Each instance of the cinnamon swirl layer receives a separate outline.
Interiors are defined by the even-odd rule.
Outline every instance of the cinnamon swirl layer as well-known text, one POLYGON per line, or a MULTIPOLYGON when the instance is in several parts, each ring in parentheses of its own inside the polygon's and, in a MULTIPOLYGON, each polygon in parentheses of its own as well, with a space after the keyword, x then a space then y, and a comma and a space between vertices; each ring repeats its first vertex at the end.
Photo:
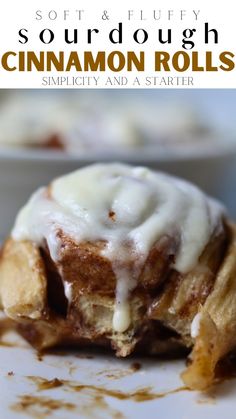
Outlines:
MULTIPOLYGON (((57 179, 48 186, 37 191, 18 215, 11 236, 4 244, 0 261, 0 293, 3 308, 8 315, 19 322, 21 333, 34 345, 40 349, 60 344, 92 344, 112 347, 118 356, 126 356, 134 351, 141 351, 154 354, 190 349, 198 339, 202 325, 199 315, 211 296, 233 239, 232 228, 225 219, 224 209, 220 204, 189 183, 173 177, 141 167, 133 167, 117 163, 93 165, 57 179)), ((219 351, 212 364, 211 377, 207 383, 212 381, 217 360, 229 350, 229 344, 225 350, 219 351)))

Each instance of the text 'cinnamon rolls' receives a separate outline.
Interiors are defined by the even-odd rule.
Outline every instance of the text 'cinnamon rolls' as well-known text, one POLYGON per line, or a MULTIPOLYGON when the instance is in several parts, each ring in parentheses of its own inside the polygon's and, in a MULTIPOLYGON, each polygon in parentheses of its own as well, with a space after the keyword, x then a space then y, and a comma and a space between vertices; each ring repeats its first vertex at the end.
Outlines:
POLYGON ((112 347, 118 356, 124 357, 134 352, 154 354, 174 354, 186 349, 191 350, 189 366, 182 376, 189 388, 205 389, 213 382, 218 361, 236 347, 236 250, 235 227, 227 221, 223 207, 219 203, 203 194, 198 188, 182 180, 141 167, 133 167, 121 164, 96 164, 55 180, 47 187, 42 188, 35 193, 19 214, 11 234, 3 246, 0 262, 0 291, 2 307, 7 315, 19 322, 21 332, 38 350, 62 344, 86 345, 91 344, 112 347))

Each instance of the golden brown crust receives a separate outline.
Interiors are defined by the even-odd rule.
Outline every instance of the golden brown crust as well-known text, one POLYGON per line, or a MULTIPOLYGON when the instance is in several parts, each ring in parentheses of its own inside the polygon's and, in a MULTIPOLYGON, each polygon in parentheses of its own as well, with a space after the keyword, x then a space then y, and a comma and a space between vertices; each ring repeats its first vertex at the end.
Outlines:
MULTIPOLYGON (((62 344, 94 344, 113 348, 118 356, 126 356, 136 350, 141 350, 153 354, 171 352, 193 347, 194 341, 190 333, 191 323, 196 313, 203 307, 205 319, 201 326, 200 335, 196 340, 192 355, 192 364, 183 376, 186 383, 193 388, 203 388, 213 381, 216 362, 228 352, 234 343, 233 338, 225 339, 226 330, 230 330, 234 336, 236 328, 236 311, 232 308, 226 313, 227 305, 231 307, 234 300, 234 285, 236 257, 235 227, 226 225, 220 233, 214 233, 194 269, 186 275, 181 275, 172 268, 178 248, 178 238, 164 236, 152 248, 138 279, 137 288, 130 294, 131 318, 131 325, 125 333, 114 333, 112 325, 115 297, 116 278, 110 261, 100 254, 106 243, 99 241, 94 243, 86 242, 78 244, 59 231, 62 247, 58 263, 53 262, 46 244, 41 250, 33 243, 8 239, 3 247, 0 262, 0 291, 3 307, 7 314, 19 322, 21 333, 35 346, 40 349, 62 344), (63 280, 72 285, 72 299, 69 305, 64 293, 63 280), (219 339, 224 340, 224 347, 218 348, 219 339), (207 340, 210 336, 210 348, 207 340)), ((134 269, 135 260, 129 260, 125 269, 134 269)))
POLYGON ((197 266, 191 271, 185 275, 181 275, 175 271, 171 273, 160 292, 149 308, 149 317, 160 321, 168 327, 172 328, 181 335, 187 346, 192 346, 192 340, 190 337, 190 326, 192 321, 200 306, 203 305, 207 297, 211 291, 215 281, 217 272, 224 256, 227 243, 226 237, 224 231, 220 234, 212 237, 200 258, 197 266))
POLYGON ((191 356, 191 364, 182 376, 185 382, 190 388, 202 390, 208 387, 212 384, 217 363, 227 354, 236 348, 236 226, 232 225, 230 227, 231 240, 217 275, 212 291, 207 298, 204 305, 201 309, 201 318, 199 332, 196 338, 194 347, 191 356))
POLYGON ((36 245, 28 241, 19 242, 9 239, 5 244, 2 251, 0 267, 0 287, 1 303, 6 313, 11 317, 15 319, 19 317, 24 317, 34 319, 40 318, 43 314, 45 310, 45 306, 47 283, 44 266, 39 250, 36 245))

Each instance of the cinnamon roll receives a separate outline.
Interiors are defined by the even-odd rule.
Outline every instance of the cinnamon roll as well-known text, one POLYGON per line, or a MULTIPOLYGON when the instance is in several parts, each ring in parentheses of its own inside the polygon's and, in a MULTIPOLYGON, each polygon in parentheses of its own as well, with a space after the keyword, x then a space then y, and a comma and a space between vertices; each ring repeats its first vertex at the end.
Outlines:
POLYGON ((223 206, 186 181, 144 168, 115 163, 92 165, 55 180, 48 186, 37 191, 18 215, 10 236, 3 246, 0 261, 0 289, 1 303, 5 313, 19 323, 19 330, 31 344, 40 349, 63 344, 86 345, 98 345, 112 348, 117 356, 125 357, 134 352, 142 352, 148 354, 173 354, 190 351, 189 366, 182 376, 186 384, 192 389, 204 389, 213 383, 218 362, 236 347, 236 229, 228 220, 223 206))

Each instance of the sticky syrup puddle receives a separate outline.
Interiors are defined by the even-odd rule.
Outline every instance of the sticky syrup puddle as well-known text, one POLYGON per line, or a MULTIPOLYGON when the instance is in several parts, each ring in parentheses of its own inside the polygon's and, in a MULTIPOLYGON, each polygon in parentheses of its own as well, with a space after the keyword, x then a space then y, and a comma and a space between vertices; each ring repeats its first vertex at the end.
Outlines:
POLYGON ((11 406, 11 410, 20 413, 28 413, 32 415, 32 417, 38 418, 42 418, 42 415, 48 416, 53 411, 61 409, 70 411, 75 410, 77 406, 73 403, 67 402, 60 400, 53 399, 46 397, 42 397, 25 394, 18 397, 19 401, 15 403, 11 406), (38 408, 41 411, 37 411, 38 408))
POLYGON ((150 401, 168 396, 169 395, 179 393, 179 392, 190 391, 188 387, 184 386, 164 392, 159 393, 153 392, 151 387, 146 387, 138 389, 132 392, 124 392, 117 390, 108 389, 100 386, 92 385, 78 384, 78 382, 66 380, 62 380, 57 378, 50 380, 40 377, 36 376, 27 376, 26 378, 32 382, 36 385, 38 391, 48 390, 59 387, 64 387, 65 390, 69 390, 80 393, 86 391, 93 394, 97 396, 107 397, 111 397, 120 400, 130 400, 136 402, 141 402, 150 401))

